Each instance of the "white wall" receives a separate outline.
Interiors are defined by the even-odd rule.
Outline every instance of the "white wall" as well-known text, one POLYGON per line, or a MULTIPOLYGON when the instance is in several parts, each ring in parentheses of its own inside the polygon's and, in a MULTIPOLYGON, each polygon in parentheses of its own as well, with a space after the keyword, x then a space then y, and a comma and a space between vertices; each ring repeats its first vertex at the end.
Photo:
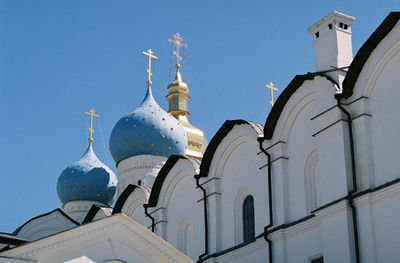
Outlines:
POLYGON ((158 202, 156 207, 149 208, 149 211, 155 219, 156 228, 155 231, 161 237, 194 260, 197 260, 199 255, 204 253, 204 223, 203 204, 200 200, 202 199, 202 192, 196 188, 196 182, 193 176, 197 173, 198 165, 194 165, 194 163, 187 159, 180 159, 172 168, 166 176, 164 181, 158 198, 158 202))
POLYGON ((247 195, 252 195, 254 199, 255 223, 255 237, 263 233, 264 227, 268 222, 267 174, 258 168, 265 164, 264 158, 257 154, 259 151, 257 139, 259 135, 248 123, 241 125, 236 125, 221 142, 216 150, 210 166, 208 177, 202 179, 203 182, 208 181, 205 185, 207 190, 209 204, 210 236, 210 253, 221 251, 243 243, 242 209, 243 201, 247 195))
POLYGON ((141 224, 146 227, 151 227, 151 220, 147 217, 145 215, 145 211, 143 205, 144 204, 148 202, 149 194, 149 193, 146 189, 139 186, 130 194, 130 195, 125 202, 121 210, 124 213, 137 221, 141 224))

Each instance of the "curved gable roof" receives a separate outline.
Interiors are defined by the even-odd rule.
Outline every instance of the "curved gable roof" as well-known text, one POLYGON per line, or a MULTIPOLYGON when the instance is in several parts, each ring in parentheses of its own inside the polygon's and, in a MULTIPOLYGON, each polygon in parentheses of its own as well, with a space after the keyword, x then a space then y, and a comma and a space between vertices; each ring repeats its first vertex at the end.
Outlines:
MULTIPOLYGON (((14 236, 13 234, 5 233, 0 232, 0 244, 12 245, 16 246, 21 245, 25 243, 30 242, 30 240, 25 239, 14 236)), ((6 246, 5 248, 7 249, 10 248, 6 246)), ((2 250, 3 249, 0 249, 0 253, 2 250)))
POLYGON ((215 153, 218 147, 222 141, 236 125, 248 124, 260 135, 264 134, 263 133, 262 125, 252 122, 239 119, 240 120, 227 120, 221 127, 214 136, 208 145, 204 154, 200 167, 200 172, 199 177, 207 177, 208 175, 210 166, 215 153))
POLYGON ((178 155, 171 155, 161 169, 158 174, 153 185, 150 195, 148 203, 143 206, 150 207, 155 207, 157 204, 158 200, 161 190, 163 184, 166 178, 166 177, 170 171, 174 166, 180 159, 187 159, 186 157, 178 155))
POLYGON ((22 225, 16 229, 13 233, 15 236, 27 225, 35 220, 49 215, 53 213, 58 212, 67 219, 73 223, 78 226, 79 225, 81 225, 66 214, 66 213, 59 208, 56 209, 51 211, 47 213, 40 215, 37 216, 32 218, 22 225))
POLYGON ((343 90, 341 94, 337 94, 335 98, 349 98, 353 94, 353 90, 359 76, 364 66, 372 53, 384 38, 388 35, 398 22, 400 18, 400 12, 391 12, 358 51, 349 68, 345 78, 343 82, 343 90))
POLYGON ((327 79, 333 83, 333 84, 337 85, 337 83, 330 77, 326 75, 322 72, 313 72, 315 73, 310 73, 303 75, 296 75, 286 88, 282 92, 274 104, 267 118, 264 128, 264 138, 269 141, 272 137, 279 118, 286 104, 289 100, 292 95, 299 89, 306 80, 313 80, 317 76, 323 77, 327 79))
MULTIPOLYGON (((121 212, 124 205, 127 200, 133 191, 137 188, 139 188, 139 186, 131 184, 129 184, 121 194, 118 198, 114 206, 112 214, 114 214, 113 215, 121 212)), ((94 218, 94 215, 93 216, 94 218)))
POLYGON ((96 205, 92 205, 92 206, 86 215, 83 221, 82 220, 82 225, 93 221, 93 219, 97 213, 99 211, 100 207, 96 205))

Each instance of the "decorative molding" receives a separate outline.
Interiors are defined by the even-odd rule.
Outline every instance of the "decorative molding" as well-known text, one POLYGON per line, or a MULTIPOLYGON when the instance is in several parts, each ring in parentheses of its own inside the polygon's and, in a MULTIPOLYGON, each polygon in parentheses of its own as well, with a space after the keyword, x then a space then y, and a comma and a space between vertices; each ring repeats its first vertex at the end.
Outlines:
MULTIPOLYGON (((188 240, 187 236, 188 234, 188 230, 192 225, 192 221, 190 218, 186 217, 184 217, 179 224, 177 236, 178 235, 177 239, 178 241, 178 249, 182 252, 186 254, 189 240, 188 240)), ((189 241, 191 242, 193 242, 193 240, 189 241)))
POLYGON ((160 170, 165 163, 167 159, 168 158, 161 156, 145 155, 142 155, 138 156, 133 156, 125 159, 121 161, 118 165, 118 174, 121 175, 132 170, 143 169, 153 169, 160 170))
POLYGON ((317 192, 318 187, 316 184, 316 170, 319 160, 319 158, 318 149, 314 149, 309 155, 306 160, 306 162, 304 172, 304 182, 306 201, 306 208, 308 213, 316 209, 317 207, 318 202, 317 197, 318 197, 317 192))
POLYGON ((207 263, 220 263, 231 262, 235 261, 240 258, 247 256, 253 253, 257 250, 262 249, 267 249, 267 244, 264 238, 259 238, 255 241, 247 244, 240 244, 239 246, 219 252, 209 256, 204 262, 207 263), (228 250, 228 252, 224 252, 227 251, 228 250))
MULTIPOLYGON (((369 72, 368 73, 368 78, 366 82, 363 86, 364 88, 362 92, 362 95, 366 97, 371 97, 373 91, 376 86, 377 81, 380 79, 380 76, 384 70, 391 60, 397 56, 400 52, 400 41, 396 41, 396 43, 386 50, 385 50, 384 54, 380 57, 378 61, 374 63, 374 65, 373 69, 369 72)), ((362 72, 362 70, 360 74, 364 73, 362 72)))
POLYGON ((372 114, 367 113, 364 113, 360 114, 352 118, 353 121, 363 116, 372 117, 372 114))
POLYGON ((200 184, 201 185, 203 186, 204 185, 210 182, 211 181, 216 180, 220 180, 222 179, 215 177, 214 177, 210 178, 210 179, 205 181, 200 184))
POLYGON ((5 256, 16 256, 25 259, 33 259, 49 250, 62 249, 71 243, 75 243, 80 240, 87 239, 94 240, 98 233, 113 229, 114 234, 119 228, 121 234, 128 235, 130 239, 138 241, 135 245, 143 244, 149 251, 153 251, 152 255, 159 257, 161 262, 192 262, 185 256, 177 251, 168 243, 142 226, 137 222, 126 215, 122 214, 117 214, 112 216, 74 228, 69 231, 50 236, 37 241, 25 244, 13 249, 3 252, 5 256), (170 253, 174 253, 181 260, 178 261, 170 255, 170 253), (155 241, 150 243, 149 239, 155 241), (163 246, 156 246, 155 243, 163 246))
POLYGON ((344 119, 340 119, 336 121, 323 128, 316 132, 317 133, 312 134, 312 137, 315 137, 320 134, 332 127, 339 123, 343 121, 343 122, 347 122, 348 121, 344 119))
POLYGON ((328 206, 324 208, 319 209, 313 212, 319 219, 323 219, 334 215, 340 213, 344 212, 348 207, 347 202, 348 201, 344 199, 330 206, 328 206))
POLYGON ((296 236, 312 230, 316 229, 320 227, 320 218, 314 217, 310 217, 305 220, 297 224, 295 224, 286 228, 282 228, 275 231, 267 235, 274 242, 285 240, 292 238, 296 236))
POLYGON ((315 101, 315 96, 313 92, 310 92, 303 97, 291 108, 289 113, 288 113, 281 130, 279 140, 282 141, 287 141, 290 136, 293 126, 301 112, 315 101))
MULTIPOLYGON (((191 171, 187 169, 186 170, 182 170, 177 174, 173 174, 173 177, 171 181, 170 180, 166 186, 165 183, 166 183, 164 180, 163 186, 165 186, 161 188, 161 192, 159 197, 157 199, 161 200, 160 205, 164 207, 168 207, 169 205, 170 200, 173 194, 175 189, 180 182, 186 178, 189 177, 191 178, 191 182, 193 182, 193 188, 195 188, 195 184, 193 179, 192 179, 194 174, 194 170, 191 171), (164 191, 162 190, 165 189, 164 191)), ((168 174, 167 177, 168 179, 168 174)))
MULTIPOLYGON (((143 203, 144 205, 147 201, 146 200, 142 198, 138 198, 129 204, 127 209, 122 209, 122 212, 126 211, 125 213, 131 217, 133 218, 133 214, 137 208, 143 208, 143 203)), ((129 201, 129 198, 128 199, 129 201)))
POLYGON ((395 197, 400 196, 400 182, 394 184, 381 189, 376 191, 367 193, 354 199, 354 204, 355 202, 356 207, 360 208, 365 206, 369 204, 371 205, 375 205, 383 202, 387 200, 395 197))
MULTIPOLYGON (((249 136, 241 136, 237 137, 228 143, 227 147, 224 147, 223 151, 221 155, 217 156, 216 164, 214 172, 210 171, 211 174, 218 178, 221 178, 227 162, 234 151, 242 145, 249 142, 253 139, 255 140, 257 138, 253 138, 249 136)), ((220 144, 219 147, 221 146, 220 144)), ((214 158, 216 157, 215 155, 214 158)))
MULTIPOLYGON (((276 146, 279 146, 281 144, 286 144, 286 142, 284 141, 278 141, 274 143, 266 148, 264 149, 267 151, 271 149, 276 146)), ((263 152, 261 151, 256 154, 260 154, 263 152)))
MULTIPOLYGON (((210 197, 214 195, 222 195, 222 193, 218 192, 213 192, 211 193, 206 195, 206 198, 210 197)), ((202 199, 197 200, 197 202, 200 202, 204 200, 204 198, 200 198, 202 199)))

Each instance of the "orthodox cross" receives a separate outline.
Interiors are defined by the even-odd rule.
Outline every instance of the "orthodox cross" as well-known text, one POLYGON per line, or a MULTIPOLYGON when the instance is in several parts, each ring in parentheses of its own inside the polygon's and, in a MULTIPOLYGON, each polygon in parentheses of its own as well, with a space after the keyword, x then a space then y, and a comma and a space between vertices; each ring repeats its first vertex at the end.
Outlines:
POLYGON ((151 60, 152 58, 157 59, 159 58, 153 55, 153 51, 150 49, 148 50, 147 51, 147 52, 144 51, 141 53, 147 56, 148 56, 148 66, 147 71, 148 75, 148 79, 147 83, 146 83, 148 87, 151 87, 152 84, 151 79, 152 74, 151 71, 151 60))
POLYGON ((273 91, 277 91, 278 89, 274 87, 274 85, 271 81, 269 84, 265 84, 265 86, 271 90, 271 101, 270 99, 271 108, 274 104, 273 95, 273 91))
POLYGON ((174 40, 173 41, 170 37, 168 40, 171 44, 172 43, 176 45, 176 52, 174 49, 173 53, 176 57, 177 58, 177 62, 176 64, 177 70, 180 66, 179 61, 183 59, 182 58, 179 54, 179 49, 180 47, 184 47, 187 48, 187 44, 182 43, 183 38, 181 37, 179 33, 177 33, 173 35, 174 40))
POLYGON ((91 116, 90 121, 90 128, 88 128, 88 129, 90 133, 89 139, 88 140, 90 145, 93 141, 92 134, 94 133, 93 126, 93 117, 101 117, 98 115, 94 113, 96 112, 92 109, 88 112, 84 112, 85 115, 87 115, 91 116))

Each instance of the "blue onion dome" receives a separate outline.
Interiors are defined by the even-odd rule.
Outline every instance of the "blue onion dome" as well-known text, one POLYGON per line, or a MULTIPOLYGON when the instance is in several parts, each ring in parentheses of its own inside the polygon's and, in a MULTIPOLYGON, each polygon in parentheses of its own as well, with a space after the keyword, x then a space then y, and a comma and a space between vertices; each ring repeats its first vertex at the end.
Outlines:
POLYGON ((59 197, 63 205, 71 201, 77 201, 84 200, 101 202, 110 206, 113 202, 116 191, 117 179, 111 169, 100 161, 95 154, 90 143, 89 146, 82 158, 67 167, 58 178, 57 191, 59 197))
POLYGON ((148 88, 145 98, 139 106, 123 117, 116 123, 111 133, 109 144, 109 148, 112 155, 117 164, 122 160, 129 157, 139 155, 156 155, 168 157, 171 155, 184 155, 186 151, 187 143, 186 135, 184 129, 177 119, 165 111, 157 104, 152 95, 151 88, 148 88))

